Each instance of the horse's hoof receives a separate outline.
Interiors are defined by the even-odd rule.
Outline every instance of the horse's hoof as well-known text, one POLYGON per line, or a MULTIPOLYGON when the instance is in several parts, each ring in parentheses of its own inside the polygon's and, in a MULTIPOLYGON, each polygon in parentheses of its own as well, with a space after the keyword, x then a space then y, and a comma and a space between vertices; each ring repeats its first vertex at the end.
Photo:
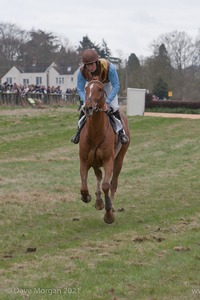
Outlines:
POLYGON ((85 203, 89 203, 92 199, 92 197, 88 194, 86 198, 85 199, 82 195, 81 200, 85 203))
POLYGON ((96 200, 95 204, 95 208, 98 210, 102 210, 105 206, 104 207, 104 203, 102 199, 98 200, 96 200))
POLYGON ((106 212, 104 216, 104 222, 108 224, 112 224, 115 220, 115 217, 113 213, 111 212, 106 212))

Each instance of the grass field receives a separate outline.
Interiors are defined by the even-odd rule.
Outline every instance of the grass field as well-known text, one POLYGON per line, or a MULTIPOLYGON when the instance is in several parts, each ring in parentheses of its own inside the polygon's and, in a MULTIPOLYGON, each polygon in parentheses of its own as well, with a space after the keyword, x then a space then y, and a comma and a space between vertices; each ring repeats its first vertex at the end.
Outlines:
MULTIPOLYGON (((115 199, 116 219, 112 225, 108 225, 103 222, 104 211, 96 211, 94 207, 94 199, 88 205, 80 201, 80 187, 78 147, 70 142, 70 138, 76 130, 78 114, 76 108, 65 108, 0 110, 0 291, 0 299, 52 299, 98 300, 167 299, 200 299, 200 279, 199 275, 200 261, 200 213, 199 209, 200 171, 199 165, 200 157, 200 120, 174 119, 155 117, 129 117, 129 124, 131 132, 131 144, 126 155, 115 199)), ((92 196, 95 191, 95 182, 92 170, 89 176, 89 185, 92 196)))

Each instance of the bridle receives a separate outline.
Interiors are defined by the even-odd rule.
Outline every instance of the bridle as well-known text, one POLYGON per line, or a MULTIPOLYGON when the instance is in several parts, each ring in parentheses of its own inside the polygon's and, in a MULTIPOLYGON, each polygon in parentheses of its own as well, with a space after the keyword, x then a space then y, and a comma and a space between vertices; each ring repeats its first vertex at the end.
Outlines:
MULTIPOLYGON (((89 85, 93 84, 91 83, 96 83, 101 85, 102 89, 101 94, 98 95, 98 99, 94 99, 93 97, 92 102, 90 98, 89 96, 86 100, 86 102, 91 101, 91 106, 86 106, 85 108, 85 112, 86 118, 89 117, 93 116, 93 112, 104 112, 107 114, 108 114, 108 110, 105 100, 107 96, 106 92, 104 90, 104 84, 101 82, 97 80, 93 80, 89 82, 89 85), (102 107, 102 101, 104 102, 102 107), (92 103, 95 103, 95 105, 92 105, 92 103)), ((110 123, 109 120, 108 120, 106 128, 103 136, 99 143, 94 147, 94 158, 95 160, 97 150, 101 145, 104 141, 107 135, 110 123)))
MULTIPOLYGON (((92 99, 92 103, 93 101, 95 104, 88 107, 85 107, 85 110, 86 116, 92 116, 93 112, 97 112, 102 111, 107 112, 107 108, 105 104, 105 100, 107 96, 106 92, 104 90, 104 85, 101 81, 97 80, 93 80, 89 82, 89 86, 90 85, 94 83, 97 83, 101 85, 102 89, 101 94, 100 94, 98 99, 92 99), (101 107, 99 102, 102 102, 100 101, 104 101, 104 104, 102 108, 102 105, 101 107)), ((89 96, 86 100, 86 102, 91 100, 89 96)))

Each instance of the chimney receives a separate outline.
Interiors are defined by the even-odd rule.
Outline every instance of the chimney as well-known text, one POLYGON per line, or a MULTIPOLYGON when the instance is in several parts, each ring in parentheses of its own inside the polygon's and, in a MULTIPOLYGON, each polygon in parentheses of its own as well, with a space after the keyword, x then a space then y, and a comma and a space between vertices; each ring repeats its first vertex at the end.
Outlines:
POLYGON ((37 63, 37 58, 35 57, 33 57, 32 62, 32 66, 35 67, 37 63))

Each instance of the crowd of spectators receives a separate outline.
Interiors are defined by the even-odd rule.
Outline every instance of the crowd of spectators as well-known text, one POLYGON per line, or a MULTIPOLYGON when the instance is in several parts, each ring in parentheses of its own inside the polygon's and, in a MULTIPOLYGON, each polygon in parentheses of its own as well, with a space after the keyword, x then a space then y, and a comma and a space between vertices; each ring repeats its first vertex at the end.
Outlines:
POLYGON ((77 89, 68 89, 63 92, 60 86, 50 86, 46 87, 41 85, 35 85, 33 84, 29 85, 15 84, 17 83, 11 84, 6 82, 0 85, 0 105, 27 105, 27 102, 33 101, 40 101, 40 103, 48 104, 57 103, 76 103, 79 98, 77 94, 77 89))
MULTIPOLYGON (((26 95, 27 93, 34 94, 51 94, 62 95, 63 93, 60 87, 61 86, 50 86, 46 87, 41 85, 35 85, 33 84, 29 85, 15 84, 17 83, 11 84, 9 84, 6 82, 2 84, 0 84, 0 93, 13 93, 22 96, 26 95)), ((67 94, 76 94, 76 89, 68 89, 64 92, 67 94)))

